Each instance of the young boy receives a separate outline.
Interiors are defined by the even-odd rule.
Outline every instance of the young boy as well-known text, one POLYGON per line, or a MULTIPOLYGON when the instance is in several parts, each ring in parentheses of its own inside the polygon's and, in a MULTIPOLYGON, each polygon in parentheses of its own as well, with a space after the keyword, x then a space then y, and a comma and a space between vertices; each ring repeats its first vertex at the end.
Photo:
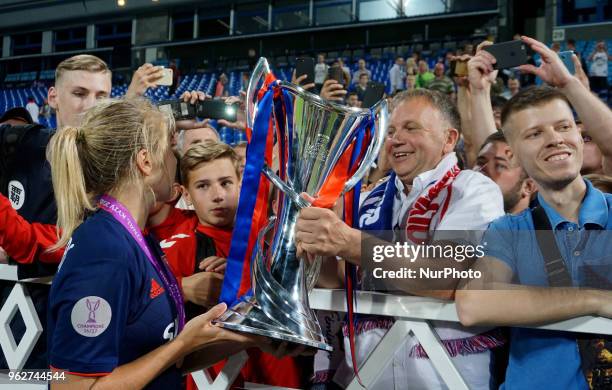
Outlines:
MULTIPOLYGON (((164 240, 162 246, 172 269, 182 288, 186 304, 186 313, 189 318, 203 312, 205 307, 217 304, 221 290, 226 261, 229 251, 240 192, 240 159, 236 153, 229 145, 212 141, 207 142, 194 145, 186 151, 180 163, 183 190, 186 201, 194 206, 195 211, 182 210, 182 220, 176 224, 173 234, 164 240)), ((246 381, 271 385, 298 388, 303 387, 300 366, 291 358, 276 359, 272 356, 252 349, 248 351, 250 357, 235 384, 241 386, 240 381, 246 381)), ((223 367, 223 362, 214 367, 213 372, 218 373, 223 367)))

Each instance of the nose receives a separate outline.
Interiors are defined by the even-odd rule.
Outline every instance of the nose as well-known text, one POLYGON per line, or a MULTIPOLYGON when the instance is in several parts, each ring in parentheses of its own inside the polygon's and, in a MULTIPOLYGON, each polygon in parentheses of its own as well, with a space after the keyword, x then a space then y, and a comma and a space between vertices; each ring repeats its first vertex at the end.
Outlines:
POLYGON ((555 130, 555 129, 551 127, 547 129, 546 129, 545 133, 546 135, 547 147, 555 147, 559 145, 564 143, 564 139, 561 133, 555 130))
POLYGON ((94 106, 96 103, 96 97, 93 93, 89 93, 91 94, 88 94, 83 103, 84 110, 87 110, 94 106))
POLYGON ((213 191, 212 196, 213 194, 213 202, 218 203, 222 202, 224 199, 224 194, 225 192, 223 188, 219 185, 214 185, 212 191, 213 191))

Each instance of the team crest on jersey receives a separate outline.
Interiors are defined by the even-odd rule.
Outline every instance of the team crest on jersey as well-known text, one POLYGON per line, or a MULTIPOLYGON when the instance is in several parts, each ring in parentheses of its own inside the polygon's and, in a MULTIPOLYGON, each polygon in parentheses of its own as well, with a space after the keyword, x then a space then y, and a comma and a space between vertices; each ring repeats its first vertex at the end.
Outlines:
POLYGON ((74 329, 78 334, 87 337, 96 337, 103 333, 108 327, 111 321, 112 315, 111 307, 105 299, 97 296, 87 296, 79 300, 74 306, 71 313, 71 322, 74 329))
POLYGON ((25 190, 23 185, 19 181, 13 180, 8 183, 8 190, 7 194, 12 206, 15 210, 19 210, 23 205, 25 201, 25 190))

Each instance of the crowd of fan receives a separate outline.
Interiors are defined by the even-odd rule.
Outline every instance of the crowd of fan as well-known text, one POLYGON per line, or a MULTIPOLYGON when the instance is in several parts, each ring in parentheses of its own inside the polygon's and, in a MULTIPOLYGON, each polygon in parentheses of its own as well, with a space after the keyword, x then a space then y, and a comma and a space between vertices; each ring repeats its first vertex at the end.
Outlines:
MULTIPOLYGON (((460 323, 433 322, 437 334, 470 389, 495 388, 505 381, 507 388, 582 388, 612 378, 612 360, 583 378, 575 336, 514 328, 509 336, 493 326, 519 326, 551 322, 587 315, 612 316, 610 291, 572 289, 562 283, 557 286, 543 268, 533 272, 517 242, 510 242, 498 231, 534 229, 535 209, 543 209, 556 230, 611 229, 612 183, 612 112, 593 92, 607 88, 608 51, 602 41, 588 59, 591 68, 585 71, 583 59, 573 55, 575 75, 570 74, 554 49, 528 37, 519 37, 542 60, 506 70, 495 70, 496 58, 483 49, 489 41, 448 54, 432 68, 416 53, 407 59, 398 57, 389 72, 391 113, 386 141, 362 188, 359 226, 347 226, 334 210, 312 207, 302 210, 295 232, 298 253, 305 259, 317 254, 325 258, 317 285, 324 288, 344 287, 344 262, 364 267, 360 230, 384 230, 406 232, 407 237, 432 239, 439 230, 487 230, 488 242, 506 243, 508 247, 487 252, 496 262, 477 266, 491 275, 488 282, 556 286, 548 295, 534 287, 494 292, 475 282, 455 280, 433 287, 424 281, 393 281, 395 290, 417 295, 456 300, 460 323), (466 75, 458 76, 449 73, 453 61, 466 64, 466 75), (505 365, 493 357, 503 347, 508 348, 505 365), (535 87, 537 77, 546 85, 535 87)), ((131 158, 119 162, 105 157, 106 149, 116 151, 141 138, 158 151, 152 119, 159 111, 138 99, 161 77, 161 69, 146 63, 135 72, 125 100, 100 102, 111 95, 110 71, 102 61, 92 56, 75 56, 58 66, 55 86, 49 89, 48 105, 39 110, 44 115, 54 109, 58 115, 58 132, 32 125, 39 111, 34 106, 6 111, 0 119, 2 134, 2 181, 0 243, 9 258, 21 264, 56 264, 66 256, 54 286, 61 285, 79 268, 69 261, 83 251, 67 240, 72 232, 78 238, 79 226, 95 207, 91 201, 108 192, 121 193, 119 181, 134 174, 131 158), (131 138, 116 135, 122 129, 145 135, 131 138), (63 230, 58 244, 56 224, 63 230)), ((148 187, 157 203, 145 212, 147 230, 156 234, 187 304, 186 344, 200 342, 193 325, 203 311, 218 303, 246 159, 245 144, 232 148, 220 142, 217 132, 206 120, 177 121, 173 146, 181 168, 171 179, 172 192, 165 200, 156 186, 148 187)), ((119 369, 134 354, 94 347, 98 342, 123 343, 122 329, 82 340, 64 329, 71 329, 70 309, 82 297, 41 286, 36 309, 54 331, 36 346, 28 367, 64 369, 75 375, 117 386, 128 376, 119 369), (91 363, 78 361, 85 347, 91 363)), ((337 313, 320 313, 321 321, 329 325, 326 335, 337 347, 334 354, 319 352, 313 357, 275 357, 249 350, 250 359, 239 380, 283 386, 322 388, 347 385, 353 377, 350 340, 337 313)), ((443 382, 416 338, 411 335, 372 388, 444 388, 443 382)), ((319 54, 312 83, 301 86, 331 101, 359 108, 372 75, 364 59, 353 72, 339 59, 332 64, 344 69, 344 80, 330 79, 326 59, 319 54)), ((388 317, 370 317, 358 320, 356 362, 361 365, 394 322, 388 317)), ((111 295, 110 302, 124 290, 103 274, 81 276, 100 288, 82 296, 111 295)), ((218 120, 219 124, 245 132, 244 96, 224 97, 222 83, 214 94, 243 107, 236 121, 218 120)), ((137 384, 156 383, 169 365, 140 371, 137 384)), ((190 91, 180 98, 189 103, 212 98, 199 91, 190 91)), ((567 267, 574 286, 581 286, 574 266, 567 267)), ((302 85, 307 76, 293 73, 293 83, 302 85)), ((605 352, 612 350, 609 338, 601 337, 605 352)), ((360 286, 368 290, 374 285, 365 277, 360 286)), ((250 347, 260 343, 231 339, 250 347)), ((151 288, 151 300, 161 290, 151 288)))

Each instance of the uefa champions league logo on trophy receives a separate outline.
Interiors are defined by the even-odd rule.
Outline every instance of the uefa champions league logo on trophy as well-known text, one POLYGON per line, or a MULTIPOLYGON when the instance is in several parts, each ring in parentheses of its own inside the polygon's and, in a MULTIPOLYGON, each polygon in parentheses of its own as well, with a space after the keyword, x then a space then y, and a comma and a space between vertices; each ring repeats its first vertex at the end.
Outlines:
POLYGON ((86 305, 89 312, 88 314, 88 318, 86 322, 87 323, 96 323, 95 314, 100 305, 100 301, 99 299, 94 303, 88 299, 86 301, 86 305))
POLYGON ((283 161, 278 173, 264 163, 263 172, 267 179, 281 191, 276 214, 258 234, 251 263, 253 296, 244 299, 227 311, 215 322, 231 330, 252 333, 330 351, 332 347, 326 342, 317 318, 309 306, 308 293, 318 277, 321 257, 311 264, 297 257, 294 239, 295 226, 300 210, 311 205, 299 194, 304 192, 316 199, 324 194, 335 201, 356 186, 374 162, 385 139, 388 116, 386 100, 382 100, 371 108, 354 108, 328 101, 293 84, 277 80, 270 84, 267 91, 261 90, 259 103, 255 104, 254 99, 259 83, 271 73, 266 59, 261 57, 253 72, 247 91, 247 125, 256 134, 266 130, 257 125, 260 114, 263 123, 278 131, 276 138, 277 155, 283 161), (273 115, 266 106, 259 107, 263 101, 270 102, 270 95, 277 111, 273 115))

